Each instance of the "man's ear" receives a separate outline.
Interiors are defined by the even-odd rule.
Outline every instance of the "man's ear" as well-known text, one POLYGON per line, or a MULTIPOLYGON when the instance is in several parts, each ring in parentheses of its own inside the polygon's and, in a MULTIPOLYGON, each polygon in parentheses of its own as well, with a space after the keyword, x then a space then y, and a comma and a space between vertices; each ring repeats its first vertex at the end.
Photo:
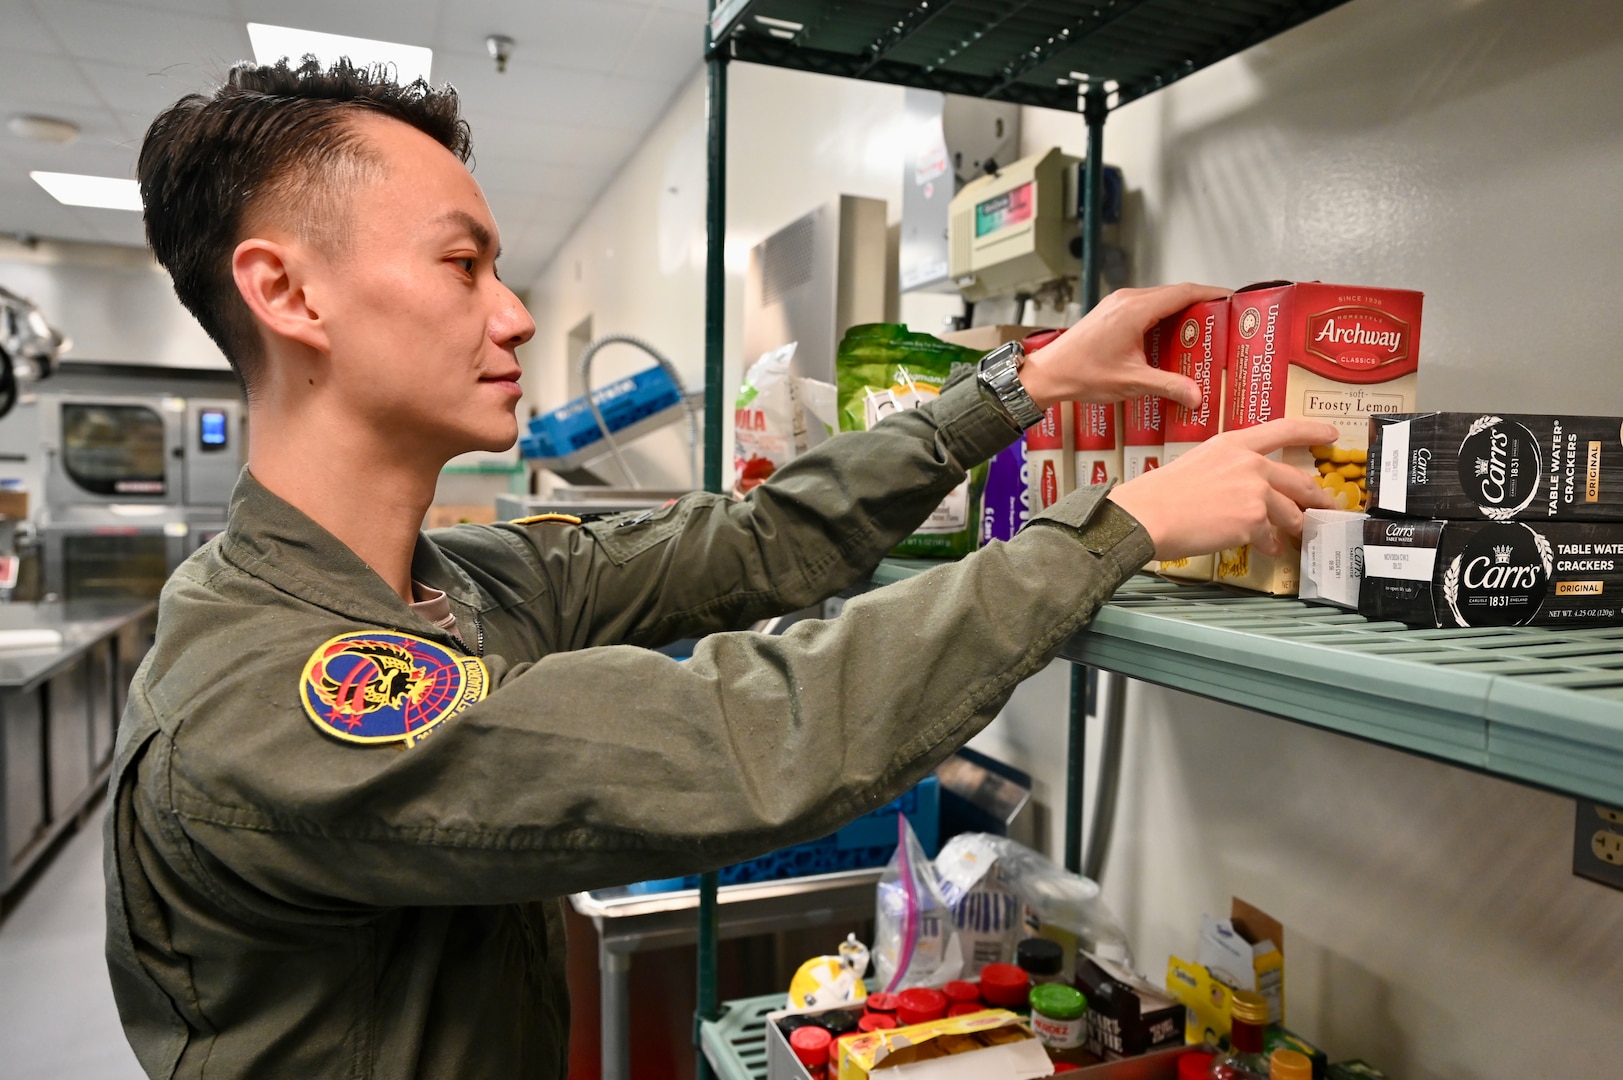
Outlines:
POLYGON ((329 351, 330 343, 320 314, 313 306, 306 262, 294 248, 265 238, 250 238, 239 243, 232 256, 233 275, 240 294, 251 312, 269 333, 304 345, 323 354, 329 351))

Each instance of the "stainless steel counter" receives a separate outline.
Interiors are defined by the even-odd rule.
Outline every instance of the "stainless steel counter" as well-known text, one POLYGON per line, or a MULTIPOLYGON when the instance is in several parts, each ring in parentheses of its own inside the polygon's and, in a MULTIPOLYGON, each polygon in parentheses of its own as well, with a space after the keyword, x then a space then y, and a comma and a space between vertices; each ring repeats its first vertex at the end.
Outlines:
POLYGON ((0 902, 64 833, 78 821, 108 773, 117 725, 134 671, 149 648, 156 625, 156 602, 149 599, 0 604, 0 854, 0 902), (11 648, 19 638, 31 643, 11 648))

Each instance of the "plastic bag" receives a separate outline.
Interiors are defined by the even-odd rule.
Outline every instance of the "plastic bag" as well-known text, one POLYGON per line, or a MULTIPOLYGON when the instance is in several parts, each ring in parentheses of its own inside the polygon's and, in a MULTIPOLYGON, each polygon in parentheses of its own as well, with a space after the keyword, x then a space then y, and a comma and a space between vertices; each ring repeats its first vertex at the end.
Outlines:
POLYGON ((932 862, 927 858, 905 815, 898 815, 899 843, 878 884, 876 910, 876 942, 872 955, 877 979, 887 993, 915 986, 938 986, 959 976, 963 964, 949 904, 943 898, 932 862))
MULTIPOLYGON (((855 326, 846 332, 838 347, 836 359, 840 430, 866 430, 892 413, 915 408, 939 395, 956 365, 978 363, 980 352, 949 344, 930 335, 912 332, 902 325, 878 323, 855 326)), ((981 501, 987 470, 985 463, 971 469, 967 478, 945 498, 927 522, 893 550, 900 556, 955 557, 968 554, 977 548, 981 524, 981 501)))
POLYGON ((936 868, 942 896, 953 910, 954 929, 971 928, 964 948, 983 966, 1000 942, 1008 951, 995 959, 1004 962, 1012 961, 1018 940, 1035 935, 1057 940, 1066 948, 1066 973, 1071 972, 1078 947, 1130 967, 1132 959, 1125 932, 1101 897, 1098 883, 1067 871, 1035 851, 1005 837, 982 833, 966 833, 949 839, 937 857, 936 868), (1007 896, 1019 900, 1020 919, 1008 937, 1007 918, 990 924, 985 918, 989 905, 1008 905, 1007 896))
POLYGON ((791 374, 791 364, 798 343, 790 344, 762 355, 747 371, 735 400, 734 473, 733 495, 740 498, 794 458, 829 438, 836 426, 836 388, 829 384, 791 374))

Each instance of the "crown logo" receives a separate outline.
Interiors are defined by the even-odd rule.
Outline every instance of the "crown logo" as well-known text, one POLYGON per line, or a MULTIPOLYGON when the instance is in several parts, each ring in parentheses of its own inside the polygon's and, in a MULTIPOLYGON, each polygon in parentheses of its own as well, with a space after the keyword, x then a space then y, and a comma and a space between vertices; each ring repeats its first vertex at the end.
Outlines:
POLYGON ((1498 545, 1493 548, 1496 564, 1510 564, 1513 549, 1510 545, 1498 545))
POLYGON ((1479 477, 1485 476, 1488 474, 1490 466, 1488 460, 1478 457, 1475 461, 1475 475, 1479 477))

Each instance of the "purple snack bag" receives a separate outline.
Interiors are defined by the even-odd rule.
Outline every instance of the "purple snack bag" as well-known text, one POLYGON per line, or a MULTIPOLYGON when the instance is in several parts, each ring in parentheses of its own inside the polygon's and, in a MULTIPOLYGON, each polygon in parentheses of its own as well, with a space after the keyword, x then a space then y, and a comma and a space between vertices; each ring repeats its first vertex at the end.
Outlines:
POLYGON ((1024 439, 1019 439, 990 460, 984 495, 979 544, 983 546, 994 540, 1006 541, 1012 538, 1025 523, 1029 515, 1027 503, 1027 460, 1024 439))

